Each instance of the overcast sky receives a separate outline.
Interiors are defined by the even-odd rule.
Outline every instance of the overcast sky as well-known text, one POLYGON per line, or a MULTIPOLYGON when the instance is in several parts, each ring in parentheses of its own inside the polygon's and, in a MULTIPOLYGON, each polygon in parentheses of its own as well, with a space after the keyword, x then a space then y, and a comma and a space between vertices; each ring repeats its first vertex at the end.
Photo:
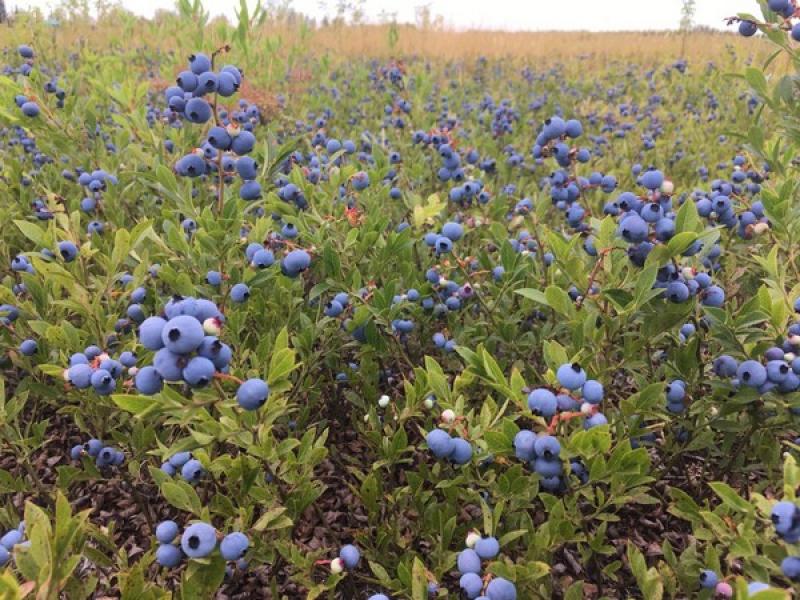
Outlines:
MULTIPOLYGON (((681 0, 366 0, 365 9, 368 19, 376 20, 381 13, 395 13, 399 21, 410 22, 414 20, 414 6, 429 4, 432 15, 442 15, 448 25, 458 28, 483 28, 537 30, 647 30, 676 28, 680 20, 681 0)), ((757 0, 696 0, 696 24, 724 28, 723 19, 738 12, 758 13, 757 0)), ((290 6, 304 13, 321 18, 326 12, 320 5, 335 6, 337 0, 294 0, 290 6)), ((170 0, 121 0, 124 6, 138 14, 151 15, 158 7, 171 6, 170 0)), ((224 14, 232 18, 239 0, 204 0, 204 6, 213 14, 224 14)), ((36 6, 46 8, 55 4, 55 0, 10 0, 10 7, 36 6)), ((252 6, 256 0, 247 0, 252 6)))

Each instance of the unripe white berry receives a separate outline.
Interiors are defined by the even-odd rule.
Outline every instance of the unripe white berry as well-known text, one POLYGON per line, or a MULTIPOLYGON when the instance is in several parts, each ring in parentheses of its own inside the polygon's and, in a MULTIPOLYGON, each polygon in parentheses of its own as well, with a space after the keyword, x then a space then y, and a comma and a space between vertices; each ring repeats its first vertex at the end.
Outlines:
POLYGON ((668 195, 672 194, 674 190, 674 184, 669 180, 664 180, 661 187, 661 192, 668 195))
POLYGON ((476 544, 482 537, 477 531, 471 531, 467 534, 465 543, 468 548, 473 548, 476 544))
POLYGON ((769 228, 769 223, 760 222, 756 223, 753 227, 753 232, 758 235, 765 233, 769 228))
POLYGON ((425 398, 424 403, 425 408, 429 410, 433 408, 435 404, 435 402, 433 398, 429 396, 429 397, 425 398))
POLYGON ((383 395, 378 399, 378 404, 380 408, 386 408, 389 404, 390 403, 390 399, 388 395, 383 395))
POLYGON ((337 557, 331 561, 330 565, 330 569, 333 574, 341 574, 344 570, 344 564, 342 559, 337 557))
POLYGON ((129 368, 128 369, 128 374, 131 376, 135 376, 138 372, 138 367, 134 366, 129 368))
POLYGON ((453 410, 449 409, 445 409, 441 415, 441 419, 443 422, 448 424, 454 422, 456 416, 453 410))
POLYGON ((594 411, 594 405, 590 403, 584 401, 581 405, 580 412, 585 415, 591 415, 594 411))
POLYGON ((68 369, 64 369, 62 373, 62 377, 65 381, 69 382, 69 371, 68 369))
POLYGON ((784 360, 787 362, 793 362, 796 357, 795 353, 789 352, 784 354, 784 360))
POLYGON ((788 340, 791 345, 795 346, 800 345, 800 335, 794 335, 788 336, 788 340))
POLYGON ((207 335, 216 336, 221 332, 221 323, 219 319, 215 317, 208 317, 203 323, 203 327, 204 331, 207 335))

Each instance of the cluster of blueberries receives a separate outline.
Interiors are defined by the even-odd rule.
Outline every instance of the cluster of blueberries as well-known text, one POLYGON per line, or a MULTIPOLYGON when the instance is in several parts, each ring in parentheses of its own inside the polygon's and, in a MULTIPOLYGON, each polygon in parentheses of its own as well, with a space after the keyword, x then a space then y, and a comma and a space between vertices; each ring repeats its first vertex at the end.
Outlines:
MULTIPOLYGON (((787 20, 795 16, 796 10, 793 0, 768 0, 767 5, 770 10, 787 20)), ((750 20, 740 20, 738 28, 740 35, 747 37, 753 37, 758 31, 758 24, 750 20)), ((791 38, 795 41, 800 41, 800 23, 790 24, 789 33, 791 38)))
MULTIPOLYGON (((108 189, 109 185, 118 185, 118 177, 102 169, 96 169, 91 172, 77 166, 74 170, 64 169, 61 174, 64 179, 76 182, 85 189, 85 195, 80 202, 80 210, 89 215, 93 215, 102 208, 103 193, 108 189)), ((97 220, 91 220, 87 227, 87 233, 92 234, 102 234, 105 228, 104 224, 97 220)))
MULTIPOLYGON (((797 544, 800 540, 800 508, 794 502, 787 500, 776 502, 772 509, 770 517, 778 536, 787 544, 797 544)), ((701 588, 712 590, 720 597, 727 598, 733 597, 733 590, 731 585, 720 578, 718 573, 710 569, 703 569, 698 577, 701 588)), ((783 559, 780 566, 782 574, 792 582, 800 582, 800 556, 790 556, 783 559)), ((748 597, 771 588, 769 584, 759 581, 749 582, 747 587, 748 597)))
POLYGON ((180 452, 173 455, 165 462, 160 467, 162 471, 173 478, 177 473, 187 482, 193 485, 199 482, 205 474, 205 470, 199 460, 193 458, 191 452, 186 451, 180 452))
POLYGON ((448 459, 453 463, 457 465, 462 465, 468 463, 472 459, 473 453, 473 449, 470 442, 460 437, 451 435, 448 431, 440 428, 435 428, 426 434, 426 441, 433 455, 439 459, 448 459))
POLYGON ((193 387, 203 387, 209 385, 217 372, 226 372, 232 357, 232 350, 214 335, 218 333, 224 317, 215 303, 210 300, 176 296, 165 304, 162 316, 151 316, 141 321, 138 330, 139 341, 146 349, 154 352, 153 365, 140 368, 136 374, 135 383, 138 392, 151 396, 161 391, 164 381, 183 381, 193 387))
POLYGON ((99 439, 93 438, 84 444, 78 444, 72 447, 70 453, 71 460, 79 461, 84 456, 88 456, 94 459, 97 467, 101 468, 109 466, 120 466, 124 461, 125 457, 122 451, 111 446, 107 446, 99 439))
POLYGON ((243 570, 247 568, 247 561, 244 557, 250 545, 249 538, 242 532, 233 532, 223 537, 211 524, 203 522, 194 523, 185 528, 181 535, 179 525, 173 521, 169 520, 161 522, 157 525, 155 535, 159 545, 156 551, 156 560, 158 564, 166 568, 173 568, 178 566, 185 557, 192 559, 199 559, 209 556, 215 549, 219 541, 220 554, 224 560, 235 562, 238 568, 243 570))
POLYGON ((545 419, 550 419, 560 412, 568 412, 580 410, 586 417, 583 425, 586 429, 607 423, 607 418, 597 409, 604 397, 604 387, 599 381, 588 379, 585 370, 577 363, 565 363, 556 370, 556 378, 558 383, 563 389, 556 393, 545 387, 534 388, 528 395, 528 405, 532 413, 545 419))
POLYGON ((98 395, 110 395, 115 391, 118 380, 122 378, 126 371, 132 375, 136 373, 137 358, 134 352, 128 351, 122 352, 115 360, 97 345, 90 345, 82 351, 72 354, 69 360, 69 366, 64 373, 64 379, 76 388, 81 389, 93 388, 98 395))
MULTIPOLYGON (((771 518, 777 534, 783 541, 789 544, 796 544, 800 539, 800 508, 793 502, 787 500, 783 500, 775 504, 771 513, 771 518)), ((781 568, 784 576, 793 581, 800 581, 800 557, 796 556, 789 556, 782 561, 781 568)))
POLYGON ((210 128, 205 140, 201 146, 178 160, 175 165, 175 170, 180 176, 199 177, 215 172, 227 182, 231 182, 234 172, 244 181, 239 190, 240 198, 250 201, 261 198, 261 187, 256 179, 259 167, 257 161, 249 156, 255 146, 256 138, 252 131, 254 122, 260 118, 258 107, 243 101, 239 102, 242 110, 232 113, 214 114, 217 102, 211 103, 204 97, 211 95, 229 98, 237 92, 242 81, 242 72, 234 65, 226 65, 218 73, 212 72, 212 60, 204 54, 196 53, 189 57, 189 69, 181 72, 176 79, 177 85, 167 88, 165 95, 171 114, 182 116, 191 123, 202 124, 214 119, 215 125, 210 128))
POLYGON ((482 562, 492 560, 498 556, 500 551, 499 541, 493 536, 482 536, 475 532, 471 532, 466 538, 466 548, 459 553, 457 559, 457 568, 460 575, 459 584, 461 590, 465 597, 471 600, 516 600, 517 596, 516 586, 510 581, 501 577, 493 577, 486 586, 481 575, 483 567, 482 562))
MULTIPOLYGON (((267 246, 283 246, 285 240, 294 239, 298 235, 296 227, 292 223, 287 223, 282 228, 281 235, 275 234, 271 236, 266 245, 262 243, 252 242, 245 248, 245 255, 251 266, 259 270, 271 267, 276 261, 274 254, 267 246)), ((310 268, 312 261, 311 255, 307 250, 296 248, 285 253, 280 262, 280 270, 283 275, 290 278, 295 278, 310 268)), ((234 301, 244 301, 235 299, 231 290, 231 295, 234 301)))
MULTIPOLYGON (((524 429, 516 434, 513 444, 516 457, 528 463, 534 471, 541 477, 540 486, 549 492, 563 492, 566 488, 566 480, 564 476, 564 468, 561 456, 561 445, 554 436, 545 434, 539 435, 530 430, 524 429)), ((571 459, 570 464, 570 472, 582 483, 586 483, 588 479, 588 474, 582 463, 577 459, 571 459)))
MULTIPOLYGON (((786 337, 780 346, 769 347, 763 354, 763 361, 751 359, 740 362, 729 355, 720 355, 713 362, 714 373, 720 377, 729 379, 735 389, 745 386, 756 390, 761 394, 772 392, 783 394, 791 393, 800 389, 800 321, 789 326, 786 337)), ((800 298, 794 306, 796 312, 800 312, 800 298)))
POLYGON ((11 559, 15 546, 26 546, 31 543, 25 540, 25 522, 21 521, 17 528, 9 530, 0 537, 0 567, 4 567, 11 559))

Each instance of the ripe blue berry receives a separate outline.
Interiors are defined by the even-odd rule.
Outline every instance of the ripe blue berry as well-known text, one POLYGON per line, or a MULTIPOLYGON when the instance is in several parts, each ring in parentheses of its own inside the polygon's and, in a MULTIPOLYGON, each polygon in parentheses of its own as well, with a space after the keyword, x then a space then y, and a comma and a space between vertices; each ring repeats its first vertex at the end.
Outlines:
POLYGON ((179 547, 166 543, 158 546, 155 557, 157 563, 163 567, 168 568, 173 568, 178 566, 182 559, 183 555, 179 547))
POLYGON ((495 558, 499 553, 500 548, 498 540, 494 537, 484 537, 477 541, 475 545, 474 550, 482 560, 489 560, 495 558))
POLYGON ((170 544, 178 534, 178 525, 174 521, 168 520, 159 523, 156 528, 155 536, 158 541, 163 544, 170 544))
POLYGON ((360 560, 360 552, 354 545, 345 545, 340 549, 339 556, 342 560, 346 568, 351 570, 356 568, 360 560))
POLYGON ((196 350, 202 342, 205 335, 202 325, 196 318, 186 315, 180 315, 169 320, 163 328, 161 337, 164 345, 167 349, 176 354, 187 354, 196 350))
POLYGON ((468 548, 460 552, 457 558, 457 568, 460 574, 473 573, 480 573, 481 569, 481 559, 475 550, 468 548))
POLYGON ((205 474, 205 470, 200 462, 194 458, 186 462, 181 469, 181 475, 183 479, 190 483, 197 483, 205 474))
POLYGON ((231 288, 230 295, 232 301, 236 303, 242 303, 246 301, 249 297, 250 293, 248 286, 243 283, 238 283, 231 288))
POLYGON ((232 561, 241 559, 246 552, 249 546, 249 540, 247 536, 240 532, 234 532, 224 537, 220 545, 220 553, 225 560, 232 561))
POLYGON ((426 442, 434 456, 441 459, 449 456, 453 453, 455 446, 453 439, 448 432, 438 428, 430 431, 426 437, 426 442))
POLYGON ((190 525, 184 532, 181 538, 181 548, 186 555, 191 558, 201 558, 210 554, 214 549, 216 545, 216 531, 211 525, 201 522, 190 525))
POLYGON ((558 368, 556 376, 560 385, 570 390, 574 390, 582 387, 586 381, 586 373, 577 362, 572 364, 564 364, 558 368))
POLYGON ((261 407, 266 401, 269 394, 269 388, 266 382, 257 378, 252 378, 242 383, 237 392, 237 401, 241 407, 247 410, 255 410, 261 407))

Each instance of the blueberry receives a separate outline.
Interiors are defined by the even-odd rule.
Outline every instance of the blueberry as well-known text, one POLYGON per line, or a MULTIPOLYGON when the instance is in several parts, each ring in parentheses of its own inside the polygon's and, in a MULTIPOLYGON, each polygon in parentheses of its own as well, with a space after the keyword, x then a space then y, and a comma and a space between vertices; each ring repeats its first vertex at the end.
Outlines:
POLYGON ((246 301, 250 296, 250 292, 248 286, 243 283, 238 283, 231 288, 230 293, 231 300, 236 303, 242 303, 246 301))
POLYGON ((206 282, 210 285, 217 287, 221 284, 222 278, 221 274, 217 271, 208 271, 206 275, 206 282))
POLYGON ((737 373, 738 365, 737 361, 729 355, 721 355, 713 361, 713 370, 718 376, 728 378, 734 377, 737 373))
POLYGON ((463 236, 463 227, 459 223, 453 222, 448 222, 443 226, 441 231, 441 235, 449 239, 454 242, 460 240, 463 236))
POLYGON ((737 370, 737 378, 745 385, 756 388, 764 384, 767 380, 767 371, 761 363, 753 360, 748 360, 741 363, 737 370))
POLYGON ((113 447, 107 446, 102 449, 97 456, 95 462, 98 467, 103 467, 112 465, 115 461, 116 451, 113 447))
MULTIPOLYGON (((757 25, 753 22, 748 20, 744 20, 739 23, 738 30, 740 34, 745 37, 750 37, 756 34, 758 30, 757 25)), ((794 26, 792 32, 794 38, 794 26)))
POLYGON ((26 339, 19 345, 19 349, 20 353, 26 356, 31 356, 35 354, 38 349, 38 345, 36 341, 32 339, 26 339))
POLYGON ((607 418, 601 413, 596 413, 584 421, 584 428, 587 429, 608 424, 607 418))
POLYGON ((303 250, 296 249, 288 253, 281 262, 281 272, 288 277, 295 277, 305 270, 310 266, 311 258, 309 254, 303 250))
POLYGON ((86 447, 88 454, 93 458, 98 456, 103 447, 103 444, 101 440, 92 438, 88 441, 86 447))
POLYGON ((167 322, 162 317, 149 317, 140 324, 138 333, 140 342, 148 350, 156 351, 164 347, 164 343, 162 339, 162 333, 167 322))
POLYGON ((23 540, 23 535, 19 530, 13 529, 4 534, 0 539, 0 545, 8 551, 12 551, 15 545, 20 544, 23 540))
POLYGON ((175 354, 165 347, 156 352, 153 361, 153 365, 163 380, 170 381, 181 381, 183 374, 183 367, 185 363, 185 357, 175 354))
POLYGON ((196 356, 189 361, 187 365, 183 370, 183 378, 190 386, 197 387, 204 387, 210 383, 214 376, 216 369, 212 361, 206 358, 200 356, 196 356))
POLYGON ((494 577, 489 583, 486 589, 486 597, 490 600, 516 600, 517 596, 517 591, 515 585, 511 582, 501 577, 494 577))
POLYGON ((570 390, 574 390, 582 387, 586 381, 586 373, 577 362, 572 364, 564 364, 558 368, 556 376, 560 385, 570 390))
POLYGON ((339 555, 347 569, 351 570, 356 568, 361 558, 359 550, 353 545, 347 544, 340 549, 339 555))
POLYGON ((137 362, 136 354, 130 351, 126 351, 120 354, 119 361, 124 367, 129 368, 136 366, 137 362))
POLYGON ((535 414, 541 416, 547 420, 556 414, 558 407, 558 402, 556 396, 551 391, 544 388, 536 388, 528 395, 528 405, 531 411, 535 414))
POLYGON ((481 559, 477 552, 471 548, 467 548, 459 553, 457 559, 457 568, 460 574, 473 573, 481 573, 481 559))
POLYGON ((516 457, 524 461, 530 461, 534 459, 536 455, 535 450, 536 434, 529 430, 521 430, 515 435, 513 443, 516 457))
POLYGON ((234 137, 230 148, 238 155, 244 155, 249 153, 253 148, 255 144, 255 136, 248 131, 242 130, 234 137))
POLYGON ((598 404, 603 400, 604 394, 604 388, 600 382, 593 380, 588 380, 583 384, 582 391, 582 396, 584 401, 593 404, 598 404))
POLYGON ((179 528, 177 524, 174 521, 168 520, 159 523, 156 528, 155 536, 158 541, 163 544, 169 544, 175 539, 178 534, 179 528))
POLYGON ((70 453, 70 459, 78 461, 81 457, 85 449, 83 444, 79 444, 72 447, 70 453))
POLYGON ((476 542, 474 549, 475 551, 482 560, 489 560, 495 558, 499 553, 500 548, 498 540, 494 537, 488 537, 482 538, 476 542))
POLYGON ((247 410, 255 410, 261 407, 267 400, 269 393, 269 388, 266 382, 261 379, 255 378, 246 380, 240 385, 237 394, 237 401, 241 407, 247 410))
POLYGON ((196 350, 202 342, 205 335, 202 325, 196 318, 185 315, 180 315, 169 320, 163 328, 161 337, 164 345, 167 349, 176 354, 187 354, 196 350))
POLYGON ((22 104, 21 109, 22 113, 27 117, 32 118, 36 117, 40 114, 40 110, 39 105, 32 101, 27 101, 22 104))
POLYGON ((200 75, 211 70, 211 61, 208 56, 202 53, 196 53, 189 56, 190 71, 196 75, 200 75))
POLYGON ((97 393, 101 395, 108 395, 112 393, 116 386, 116 382, 111 373, 103 369, 97 369, 92 375, 90 380, 92 386, 97 393))
POLYGON ((561 447, 559 442, 554 436, 548 435, 542 435, 537 437, 534 443, 534 449, 535 455, 542 457, 548 460, 558 458, 561 451, 561 447))
POLYGON ((181 469, 181 475, 183 479, 190 483, 196 483, 204 476, 205 470, 200 462, 194 458, 185 463, 181 469))
POLYGON ((464 439, 456 437, 453 440, 454 447, 452 452, 449 457, 452 462, 458 465, 462 465, 467 463, 471 460, 473 452, 471 444, 464 439))
POLYGON ((781 564, 781 570, 784 576, 793 581, 800 581, 800 557, 794 556, 789 556, 784 559, 781 564))
POLYGON ((173 455, 168 459, 168 463, 174 467, 177 468, 183 467, 191 458, 191 452, 183 451, 184 452, 179 452, 173 455))
POLYGON ((718 582, 718 577, 716 573, 712 570, 702 570, 699 576, 699 581, 702 588, 708 589, 715 588, 718 582))
POLYGON ((800 509, 793 502, 785 501, 779 501, 773 508, 771 512, 771 519, 777 533, 782 536, 787 534, 792 530, 800 526, 800 509))
POLYGON ((173 568, 178 566, 182 559, 183 555, 179 547, 166 543, 158 546, 155 556, 156 562, 160 565, 166 568, 173 568))
POLYGON ((683 401, 686 395, 685 388, 685 384, 680 380, 675 380, 665 387, 667 402, 675 404, 680 403, 683 401))
POLYGON ((462 575, 459 581, 459 586, 468 599, 475 599, 480 593, 483 586, 483 582, 480 576, 475 573, 467 573, 462 575))
POLYGON ((224 537, 220 544, 220 553, 225 560, 232 561, 241 559, 246 552, 249 546, 249 540, 247 536, 240 532, 234 532, 224 537))
POLYGON ((426 442, 434 456, 438 458, 445 458, 449 456, 453 453, 455 446, 453 439, 448 432, 438 428, 430 431, 426 437, 426 442))
POLYGON ((212 116, 212 109, 208 102, 202 98, 198 97, 194 97, 186 102, 184 109, 184 114, 189 121, 196 124, 201 124, 207 122, 212 116))
POLYGON ((201 558, 206 556, 212 552, 216 545, 216 531, 211 525, 201 522, 190 525, 185 531, 181 538, 181 548, 186 555, 191 558, 201 558))
POLYGON ((4 547, 0 545, 0 567, 4 566, 11 560, 11 555, 9 551, 4 547))
POLYGON ((269 267, 273 265, 275 261, 274 254, 270 251, 262 248, 257 251, 253 256, 251 261, 254 267, 261 269, 269 267))

